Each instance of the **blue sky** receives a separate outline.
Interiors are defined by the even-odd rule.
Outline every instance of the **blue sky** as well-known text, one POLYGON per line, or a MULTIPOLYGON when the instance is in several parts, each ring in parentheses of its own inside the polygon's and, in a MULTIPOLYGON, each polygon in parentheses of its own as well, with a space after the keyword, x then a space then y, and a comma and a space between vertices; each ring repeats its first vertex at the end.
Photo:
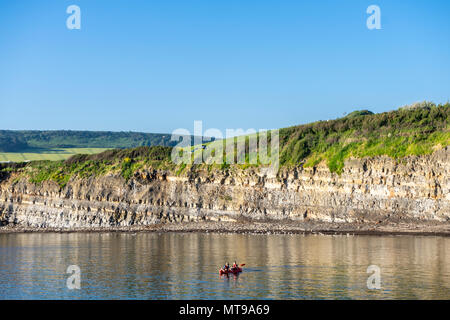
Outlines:
POLYGON ((268 1, 264 0, 192 1, 146 1, 60 0, 22 1, 0 0, 0 129, 64 129, 169 132, 177 128, 193 129, 193 120, 202 120, 204 128, 241 128, 269 129, 339 117, 356 109, 367 109, 378 112, 395 109, 402 105, 424 100, 446 103, 450 98, 450 1, 401 0, 339 1, 268 1), (81 8, 81 30, 66 29, 66 8, 73 3, 81 8), (370 30, 366 27, 367 7, 373 3, 381 8, 381 30, 370 30))

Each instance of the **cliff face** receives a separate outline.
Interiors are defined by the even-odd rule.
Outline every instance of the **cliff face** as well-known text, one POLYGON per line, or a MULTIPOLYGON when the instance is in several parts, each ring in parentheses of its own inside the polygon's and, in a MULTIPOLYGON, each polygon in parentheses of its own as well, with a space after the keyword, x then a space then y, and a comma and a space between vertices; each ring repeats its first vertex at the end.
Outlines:
POLYGON ((278 177, 268 177, 255 168, 222 172, 195 171, 179 176, 156 170, 139 172, 127 182, 118 175, 100 176, 87 179, 72 179, 62 190, 55 182, 49 181, 36 185, 24 180, 18 180, 13 174, 0 182, 0 224, 15 224, 32 227, 75 228, 125 226, 186 221, 211 220, 216 221, 233 220, 243 217, 254 219, 274 219, 311 220, 333 222, 362 222, 431 220, 450 221, 450 168, 449 157, 450 151, 448 147, 428 156, 410 157, 398 161, 385 157, 348 160, 341 175, 331 173, 324 164, 314 168, 281 169, 278 177))

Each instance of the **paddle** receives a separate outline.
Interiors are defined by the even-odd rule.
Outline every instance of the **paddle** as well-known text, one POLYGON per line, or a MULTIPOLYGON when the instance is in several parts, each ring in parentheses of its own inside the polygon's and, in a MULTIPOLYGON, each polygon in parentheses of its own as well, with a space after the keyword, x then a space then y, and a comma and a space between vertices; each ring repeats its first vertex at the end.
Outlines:
POLYGON ((243 264, 239 265, 242 267, 246 265, 245 263, 243 264))

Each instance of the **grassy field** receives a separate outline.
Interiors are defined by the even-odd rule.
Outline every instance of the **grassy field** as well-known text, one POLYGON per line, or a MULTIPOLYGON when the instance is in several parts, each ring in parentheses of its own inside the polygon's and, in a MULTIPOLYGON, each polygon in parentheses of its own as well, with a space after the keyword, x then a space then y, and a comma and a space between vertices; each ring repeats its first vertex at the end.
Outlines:
POLYGON ((24 150, 24 152, 17 153, 13 152, 4 152, 0 153, 0 162, 4 161, 21 162, 25 161, 46 160, 64 160, 76 154, 94 154, 102 152, 109 149, 105 148, 53 148, 51 149, 43 149, 39 150, 35 149, 24 150))

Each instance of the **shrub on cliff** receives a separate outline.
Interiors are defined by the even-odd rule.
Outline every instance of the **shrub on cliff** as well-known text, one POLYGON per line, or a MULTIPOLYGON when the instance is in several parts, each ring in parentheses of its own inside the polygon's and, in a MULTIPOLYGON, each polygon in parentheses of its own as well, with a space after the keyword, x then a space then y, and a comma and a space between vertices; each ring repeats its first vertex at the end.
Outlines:
POLYGON ((157 160, 170 160, 170 156, 172 148, 170 147, 157 146, 151 147, 144 146, 130 149, 118 149, 108 150, 101 153, 89 155, 75 155, 65 161, 66 164, 71 164, 83 162, 88 161, 105 161, 111 163, 122 160, 126 158, 135 159, 137 158, 157 160))

